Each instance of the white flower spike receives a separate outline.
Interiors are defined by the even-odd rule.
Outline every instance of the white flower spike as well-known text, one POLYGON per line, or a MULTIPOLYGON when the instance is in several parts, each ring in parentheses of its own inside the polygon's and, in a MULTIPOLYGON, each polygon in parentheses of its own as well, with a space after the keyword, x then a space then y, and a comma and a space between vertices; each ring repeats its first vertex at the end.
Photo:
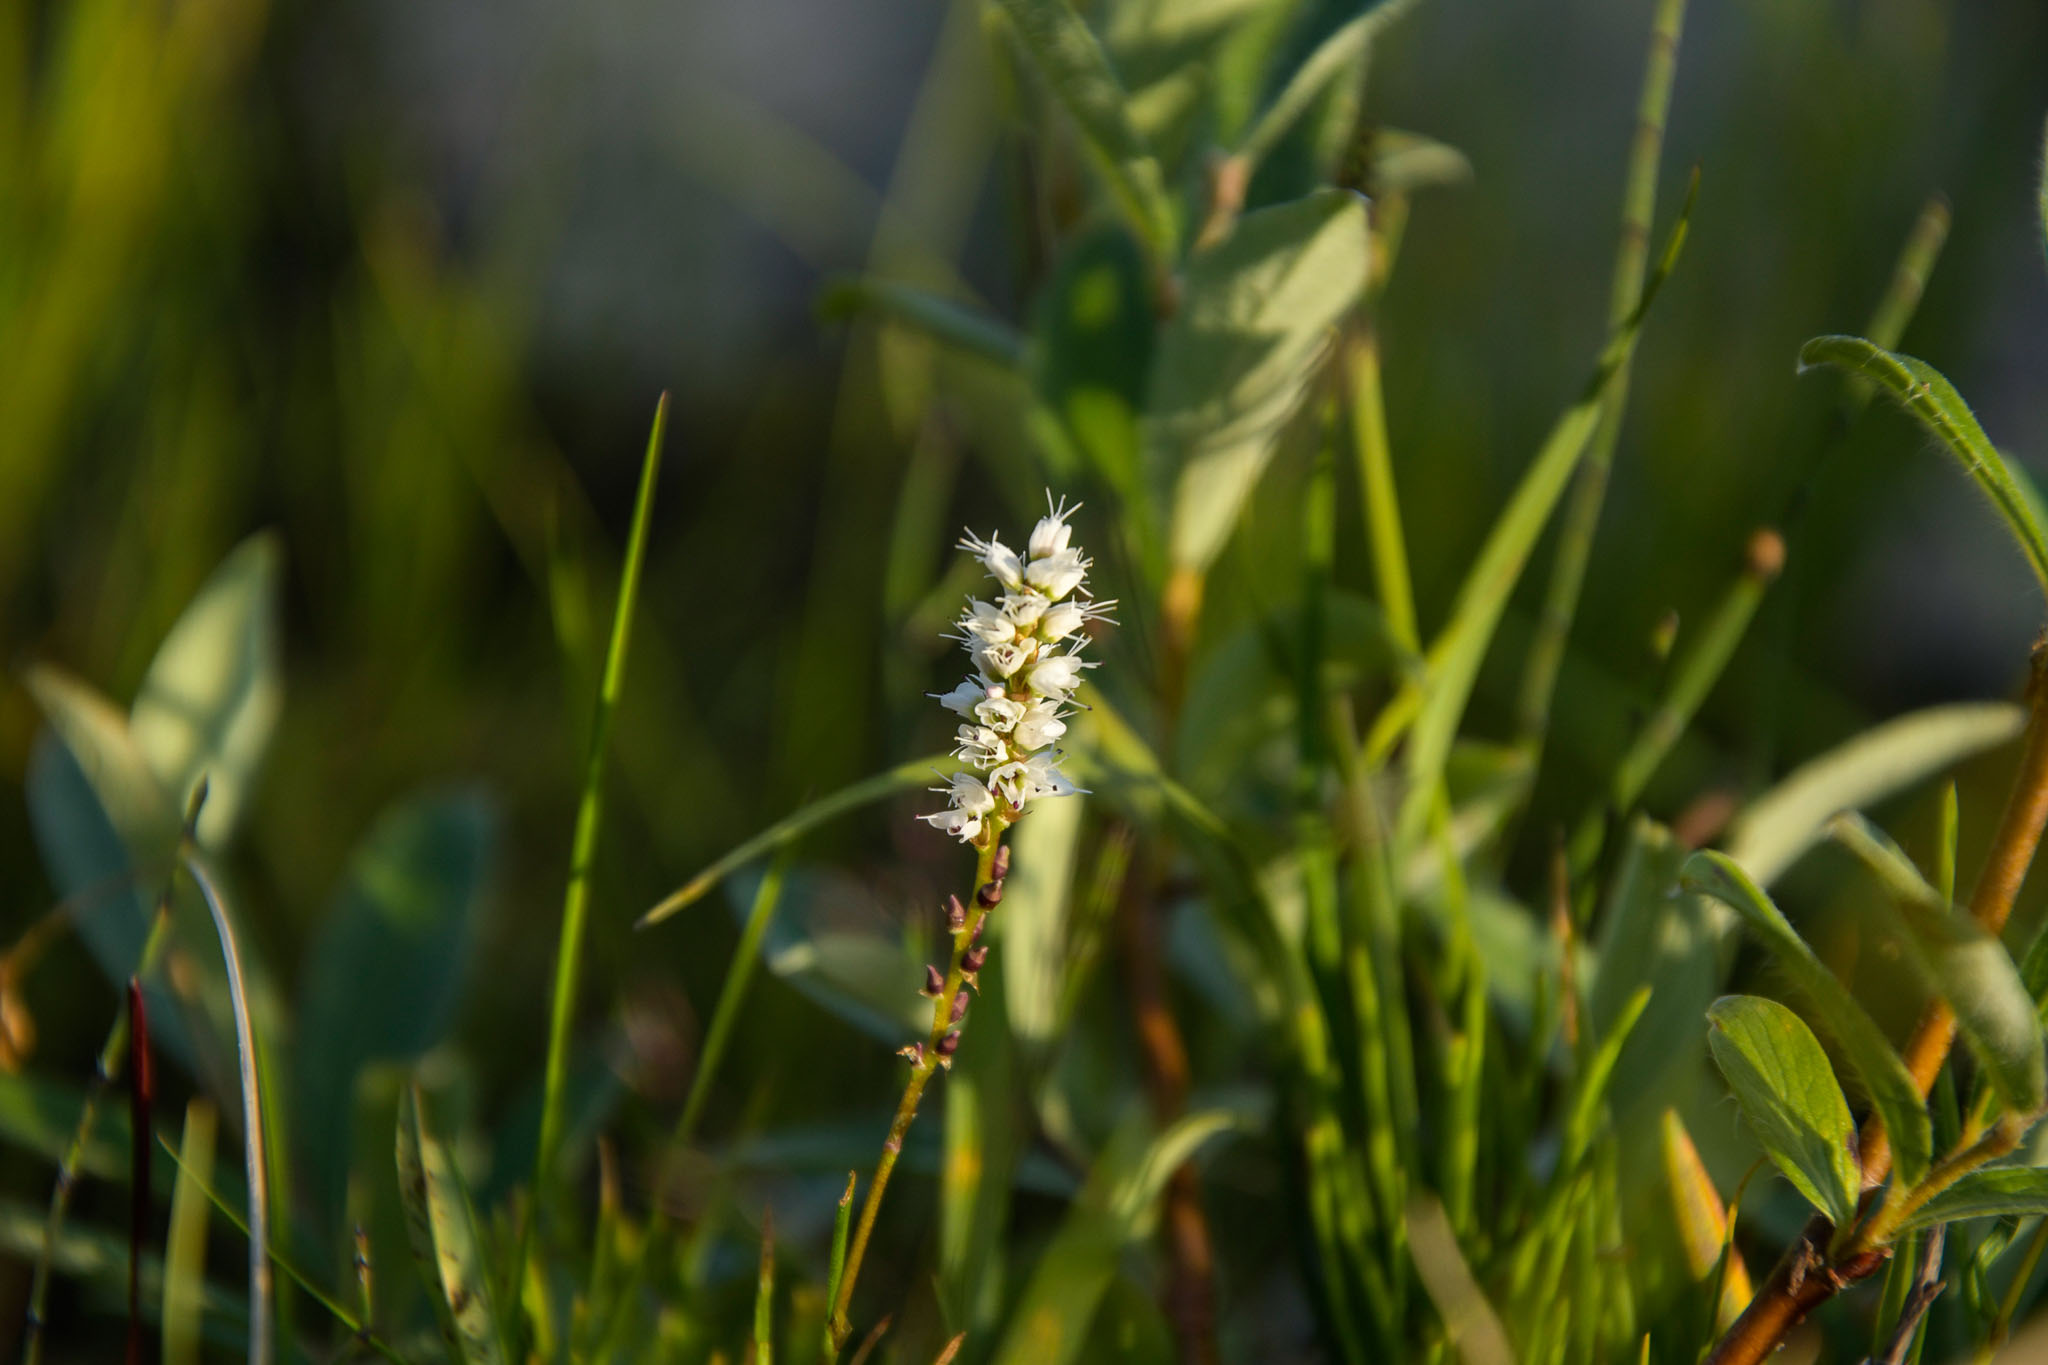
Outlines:
POLYGON ((1113 602, 1093 600, 1085 589, 1091 562, 1073 542, 1070 519, 1080 508, 1047 495, 1048 514, 1037 522, 1021 556, 996 537, 965 533, 959 546, 978 560, 1000 587, 995 601, 970 601, 956 624, 956 633, 972 659, 977 673, 935 699, 969 723, 957 727, 955 756, 989 776, 963 771, 947 780, 948 809, 918 817, 964 842, 985 843, 987 831, 1015 822, 1030 801, 1079 791, 1059 769, 1060 751, 1052 747, 1067 730, 1066 716, 1085 669, 1095 665, 1078 657, 1089 638, 1087 625, 1112 622, 1113 602))

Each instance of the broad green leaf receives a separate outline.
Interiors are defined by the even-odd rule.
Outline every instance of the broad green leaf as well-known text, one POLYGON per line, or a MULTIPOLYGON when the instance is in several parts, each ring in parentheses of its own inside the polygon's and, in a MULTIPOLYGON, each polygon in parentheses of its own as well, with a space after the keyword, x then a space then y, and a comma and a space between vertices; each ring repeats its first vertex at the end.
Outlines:
POLYGON ((2034 1002, 2003 943, 1949 903, 1925 881, 1903 851, 1861 816, 1845 813, 1830 824, 1830 834, 1875 873, 1897 906, 1892 919, 1910 963, 1927 988, 1952 1006, 1965 1042, 2009 1111, 2033 1115, 2048 1101, 2048 1061, 2034 1002))
POLYGON ((496 816, 481 793, 457 790, 417 795, 387 810, 354 852, 332 906, 309 947, 302 973, 302 1000, 293 1112, 304 1164, 302 1179, 317 1193, 319 1212, 335 1228, 351 1164, 350 1124, 357 1074, 366 1063, 413 1061, 441 1041, 452 1024, 476 939, 476 924, 489 862, 496 816))
POLYGON ((1328 190, 1244 216, 1225 240, 1188 261, 1180 306, 1161 334, 1151 378, 1143 435, 1147 475, 1156 488, 1171 489, 1168 552, 1173 567, 1203 572, 1222 551, 1285 426, 1304 395, 1334 327, 1351 309, 1367 277, 1367 228, 1363 200, 1347 191, 1328 190))
POLYGON ((1813 1005, 1823 1023, 1830 1030, 1885 1125, 1900 1180, 1911 1183, 1927 1171, 1932 1147, 1931 1122, 1917 1085, 1875 1022, 1790 925, 1780 910, 1730 857, 1714 850, 1694 854, 1684 866, 1680 883, 1687 890, 1710 896, 1739 912, 1813 1005))
POLYGON ((1798 1016, 1781 1004, 1761 997, 1731 996, 1719 1000, 1707 1011, 1709 1048, 1765 1153, 1794 1186, 1840 1230, 1853 1220, 1861 1186, 1854 1121, 1822 1047, 1798 1016))
POLYGON ((135 743, 171 804, 181 808, 193 786, 203 777, 208 791, 196 828, 201 844, 220 848, 239 822, 281 706, 282 686, 277 605, 282 554, 274 536, 260 535, 243 542, 205 582, 158 649, 131 708, 129 724, 135 743))
POLYGON ((1742 810, 1730 826, 1727 853, 1759 886, 1770 886, 1822 837, 1828 820, 1843 809, 1865 808, 1959 762, 2019 736, 2026 722, 2026 708, 2008 703, 1965 703, 1928 708, 1879 724, 1800 766, 1742 810))
POLYGON ((417 1086, 412 1086, 401 1096, 395 1158, 414 1255, 428 1284, 447 1341, 467 1365, 500 1365, 507 1360, 481 1233, 469 1195, 451 1154, 426 1125, 417 1086))
POLYGON ((947 755, 936 755, 902 764, 811 802, 728 852, 640 917, 635 928, 646 929, 696 902, 733 871, 790 843, 814 827, 849 811, 928 784, 959 768, 959 763, 947 755))
POLYGON ((1377 36, 1414 6, 1417 0, 1380 0, 1331 34, 1302 63, 1244 136, 1233 155, 1249 168, 1255 168, 1311 105, 1337 82, 1353 78, 1377 36))
POLYGON ((1922 424, 1959 461, 1989 499, 2027 559, 2044 593, 2048 595, 2048 538, 2041 525, 2037 501, 2025 492, 1966 404, 1946 378, 1923 361, 1879 347, 1859 337, 1821 336, 1808 341, 1800 351, 1801 370, 1826 365, 1875 382, 1922 424))
POLYGON ((1158 1197, 1170 1175, 1212 1137, 1242 1125, 1240 1117, 1227 1111, 1209 1110, 1187 1115, 1154 1139, 1142 1115, 1134 1114, 1120 1125, 1089 1175, 1087 1185, 1041 1255, 1010 1318, 1010 1328, 996 1354, 997 1365, 1067 1365, 1079 1357, 1091 1321, 1128 1247, 1149 1233, 1158 1197))
POLYGON ((2048 1168, 1998 1167, 1970 1172, 1933 1197, 1904 1220, 1901 1232, 1977 1217, 2022 1217, 2048 1215, 2048 1168))
POLYGON ((1131 121, 1124 90, 1102 47, 1078 12, 1065 0, 996 0, 1023 50, 1055 101, 1066 111, 1119 208, 1158 261, 1170 261, 1175 254, 1178 232, 1175 211, 1159 165, 1131 121))
POLYGON ((1515 585, 1539 537, 1599 423, 1606 386, 1631 357, 1643 319, 1674 265, 1687 233, 1693 201, 1690 195, 1678 216, 1667 248, 1633 315, 1611 336, 1580 399, 1560 416, 1494 525, 1462 582, 1450 619, 1428 650, 1423 680, 1403 688, 1386 708, 1367 740, 1368 758, 1383 756, 1403 718, 1413 717, 1406 759, 1408 786, 1396 820, 1394 846, 1398 853, 1416 849, 1437 795, 1445 763, 1485 655, 1515 585))
POLYGON ((1079 234, 1064 246, 1033 310, 1033 337, 1028 356, 1032 381, 1040 399, 1118 497, 1124 513, 1144 524, 1143 539, 1156 535, 1140 464, 1139 423, 1157 328, 1156 314, 1143 256, 1128 232, 1116 223, 1106 223, 1079 234))
POLYGON ((1010 370, 1023 363, 1024 339, 1007 323, 970 306, 905 283, 858 277, 839 279, 829 283, 819 301, 820 313, 828 320, 873 313, 925 335, 947 347, 1010 370))

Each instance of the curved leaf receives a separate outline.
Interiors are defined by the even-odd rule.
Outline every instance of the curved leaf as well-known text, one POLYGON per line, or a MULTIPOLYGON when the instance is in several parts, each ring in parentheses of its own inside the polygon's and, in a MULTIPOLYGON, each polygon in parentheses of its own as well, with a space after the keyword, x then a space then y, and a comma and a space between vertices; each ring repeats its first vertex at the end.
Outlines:
POLYGON ((427 1281, 446 1338, 467 1365, 502 1365, 506 1358, 481 1236, 470 1197, 451 1155, 426 1126, 417 1086, 408 1086, 401 1096, 395 1154, 400 1189, 415 1257, 427 1281))
POLYGON ((1956 912, 1922 877, 1903 851, 1860 815, 1845 813, 1830 824, 1830 834, 1876 874, 1897 907, 1894 923, 1910 964, 1929 990, 1947 1002, 1954 1011, 1965 1042, 2009 1111, 2020 1114, 2035 1114, 2048 1100, 2048 1059, 2034 1002, 2004 944, 1965 914, 1956 912))
POLYGON ((1932 433, 1957 458, 1987 496, 2020 547, 2044 592, 2048 596, 2048 539, 2040 523, 2037 505, 2017 480, 1960 395, 1945 377, 1920 359, 1886 350, 1860 337, 1829 335, 1810 339, 1800 351, 1801 371, 1824 364, 1876 383, 1932 433))
POLYGON ((1932 1141, 1931 1121, 1915 1081, 1874 1021, 1789 924, 1779 909, 1731 858, 1714 850, 1694 854, 1685 865, 1680 880, 1685 890, 1713 897, 1741 913, 1809 1000, 1834 1036, 1886 1127, 1900 1179, 1908 1183, 1918 1180, 1930 1164, 1932 1141))
POLYGON ((1342 79, 1353 77, 1376 36, 1415 5, 1416 0, 1380 0, 1329 35, 1297 69, 1243 137, 1234 155, 1249 168, 1255 168, 1318 97, 1342 79))
POLYGON ((1867 807, 1969 757, 2018 737, 2026 722, 2026 708, 2008 703, 1966 703, 1928 708, 1879 724, 1800 766, 1769 791, 1746 806, 1731 825, 1726 852, 1758 885, 1769 887, 1821 837, 1829 819, 1841 810, 1867 807))
POLYGON ((1861 1185, 1854 1121, 1822 1047, 1795 1013, 1777 1002, 1758 997, 1730 996, 1717 1001, 1707 1012, 1710 1050, 1766 1155, 1815 1207, 1825 1213, 1836 1228, 1846 1227, 1854 1216, 1861 1185))
POLYGON ((2031 1216, 2048 1214, 2048 1169, 2003 1167, 1972 1171, 1929 1200, 1902 1222, 1901 1232, 1976 1217, 2003 1216, 2031 1216))

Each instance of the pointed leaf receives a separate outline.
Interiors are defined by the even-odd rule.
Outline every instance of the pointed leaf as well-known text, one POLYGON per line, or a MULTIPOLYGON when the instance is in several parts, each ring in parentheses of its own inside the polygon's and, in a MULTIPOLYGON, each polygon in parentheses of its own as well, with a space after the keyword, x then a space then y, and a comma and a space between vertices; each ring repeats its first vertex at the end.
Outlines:
POLYGON ((1298 68, 1242 139, 1234 155, 1250 167, 1255 167, 1320 96, 1343 78, 1354 78, 1376 37, 1415 5, 1415 0, 1380 0, 1330 34, 1298 68))
POLYGON ((1918 1180, 1930 1164, 1932 1141, 1931 1122, 1917 1085, 1875 1022, 1799 936, 1768 896, 1725 854, 1709 850, 1693 855, 1684 867, 1680 883, 1685 889, 1713 897, 1741 913, 1802 991, 1842 1048, 1843 1054, 1869 1096, 1888 1133, 1900 1179, 1909 1183, 1918 1180))
POLYGON ((506 1361, 481 1234, 469 1195, 451 1155, 426 1126, 417 1086, 410 1086, 401 1098, 395 1153, 399 1183, 415 1257, 427 1282, 446 1338, 467 1365, 502 1365, 506 1361))
POLYGON ((2017 1114, 2035 1114, 2048 1099, 2048 1059, 2034 1002, 2002 942, 1964 914, 1956 912, 1922 877, 1903 851, 1860 815, 1845 813, 1830 824, 1830 834, 1875 873, 1897 906, 1891 918, 1912 967, 1928 989, 1952 1006, 1965 1042, 2008 1109, 2017 1114))
POLYGON ((1797 1015, 1783 1005, 1760 997, 1734 996, 1719 999, 1708 1011, 1710 1050, 1767 1156, 1816 1208, 1825 1213, 1836 1228, 1846 1227, 1854 1215, 1861 1186, 1854 1121, 1821 1045, 1797 1015))
POLYGON ((1901 1232, 1975 1217, 2004 1216, 2024 1217, 2048 1214, 2048 1169, 2036 1168, 1998 1167, 1970 1172, 1931 1199, 1903 1221, 1901 1232))
POLYGON ((1828 820, 1841 810, 1867 807, 1961 761, 2019 736, 2026 722, 2026 708, 2008 703, 1966 703, 1928 708, 1879 724, 1804 764, 1742 810, 1729 829, 1728 854, 1760 886, 1769 887, 1822 836, 1828 820))
POLYGON ((2044 535, 2035 501, 2020 484, 1967 405, 1947 379, 1923 361, 1879 347, 1857 336, 1821 336, 1808 341, 1799 353, 1801 370, 1826 365, 1875 382, 1940 441, 1977 483, 2006 524, 2044 591, 2048 595, 2048 535, 2044 535))
POLYGON ((238 823, 282 704, 282 675, 276 615, 281 554, 276 538, 261 534, 242 543, 205 582, 158 649, 132 706, 129 721, 135 742, 173 805, 182 806, 194 784, 203 776, 209 790, 196 828, 201 843, 213 849, 222 845, 238 823))

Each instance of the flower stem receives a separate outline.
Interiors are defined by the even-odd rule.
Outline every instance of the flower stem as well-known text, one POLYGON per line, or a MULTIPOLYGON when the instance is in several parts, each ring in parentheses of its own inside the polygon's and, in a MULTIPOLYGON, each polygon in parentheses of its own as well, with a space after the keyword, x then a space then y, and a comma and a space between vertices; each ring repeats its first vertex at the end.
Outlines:
POLYGON ((911 1070, 860 1211, 833 1303, 824 1359, 835 1360, 853 1332, 848 1311, 884 1194, 928 1082, 942 1066, 950 1066, 950 1053, 940 1052, 945 1038, 963 1026, 954 1016, 954 1007, 966 981, 965 957, 976 941, 990 908, 983 904, 985 890, 1001 887, 996 876, 998 853, 1006 824, 998 817, 989 822, 987 842, 978 849, 974 898, 969 902, 963 924, 952 932, 951 951, 943 985, 934 1002, 930 1034, 912 1054, 911 1070))

